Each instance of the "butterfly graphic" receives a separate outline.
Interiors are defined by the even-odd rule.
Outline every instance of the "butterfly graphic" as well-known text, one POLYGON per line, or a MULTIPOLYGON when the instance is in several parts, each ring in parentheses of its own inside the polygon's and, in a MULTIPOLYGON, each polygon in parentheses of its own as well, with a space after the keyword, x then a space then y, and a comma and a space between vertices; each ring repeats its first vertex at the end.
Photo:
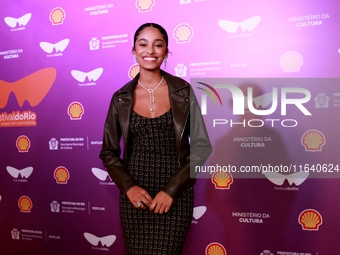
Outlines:
POLYGON ((66 48, 68 45, 70 41, 68 38, 66 38, 54 44, 47 42, 40 42, 40 47, 47 53, 52 53, 55 48, 56 52, 63 52, 66 48))
POLYGON ((244 33, 246 30, 250 32, 256 28, 261 20, 261 17, 259 16, 255 16, 253 17, 248 19, 241 22, 236 22, 228 20, 219 20, 218 23, 221 28, 226 31, 230 33, 236 33, 239 27, 241 27, 241 29, 244 33))
POLYGON ((293 183, 297 186, 301 185, 308 177, 309 176, 309 172, 298 172, 286 175, 284 174, 273 172, 264 172, 264 175, 273 183, 279 186, 283 185, 284 181, 287 180, 288 180, 289 185, 292 185, 293 183))
POLYGON ((56 78, 56 69, 52 68, 44 68, 21 79, 17 81, 11 83, 0 80, 0 109, 6 106, 11 92, 14 92, 15 95, 20 107, 22 107, 26 99, 30 104, 33 107, 39 104, 44 98, 47 94, 51 88, 56 78))
POLYGON ((85 232, 84 235, 84 236, 88 242, 95 246, 98 246, 99 242, 100 242, 102 246, 110 247, 115 241, 116 240, 116 236, 114 235, 110 235, 102 237, 98 237, 90 233, 85 232))
POLYGON ((18 177, 20 173, 21 178, 26 178, 26 179, 31 175, 33 171, 33 167, 27 167, 20 170, 17 169, 13 167, 9 166, 6 167, 6 168, 9 174, 14 178, 18 178, 18 177))
MULTIPOLYGON (((272 93, 269 93, 253 98, 253 102, 257 108, 260 106, 262 106, 264 108, 268 106, 272 101, 272 93)), ((249 108, 248 107, 248 102, 247 104, 248 99, 249 98, 245 97, 245 109, 249 108)))
POLYGON ((100 168, 95 168, 95 167, 91 169, 92 172, 99 180, 104 181, 108 178, 106 177, 109 177, 111 181, 112 181, 107 171, 99 169, 100 168))
POLYGON ((71 75, 79 82, 84 82, 87 77, 89 81, 97 81, 100 77, 103 72, 104 69, 102 68, 98 68, 86 73, 78 70, 73 70, 71 71, 71 75))
POLYGON ((193 212, 193 217, 196 221, 197 220, 202 217, 205 212, 206 212, 207 208, 208 207, 202 206, 196 206, 198 207, 194 207, 193 212))
POLYGON ((5 23, 9 26, 9 27, 14 28, 18 25, 16 24, 19 23, 19 26, 26 26, 29 21, 30 20, 32 15, 31 13, 27 13, 19 18, 7 17, 4 18, 5 23))

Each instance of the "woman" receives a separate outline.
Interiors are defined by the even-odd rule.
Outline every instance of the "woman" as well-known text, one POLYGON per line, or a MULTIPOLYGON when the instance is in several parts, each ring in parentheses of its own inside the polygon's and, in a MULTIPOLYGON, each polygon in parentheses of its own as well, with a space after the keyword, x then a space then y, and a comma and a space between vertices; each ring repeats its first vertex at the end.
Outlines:
POLYGON ((196 180, 190 177, 190 165, 202 165, 211 152, 211 147, 197 102, 188 83, 161 70, 160 66, 168 55, 168 37, 166 31, 159 24, 147 23, 138 28, 134 37, 134 46, 132 52, 140 67, 140 73, 130 82, 114 93, 109 109, 105 126, 102 150, 100 156, 111 178, 121 191, 120 200, 120 214, 122 225, 125 248, 127 255, 166 254, 180 255, 191 223, 193 210, 193 186, 196 180), (124 143, 123 160, 120 156, 121 152, 120 143, 121 137, 124 143), (190 133, 190 124, 194 127, 190 133))

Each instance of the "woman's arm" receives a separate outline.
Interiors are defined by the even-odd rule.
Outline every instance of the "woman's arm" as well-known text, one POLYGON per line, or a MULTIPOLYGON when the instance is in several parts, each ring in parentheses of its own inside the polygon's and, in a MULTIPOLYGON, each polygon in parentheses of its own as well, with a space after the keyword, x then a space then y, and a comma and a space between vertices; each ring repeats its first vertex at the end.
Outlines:
MULTIPOLYGON (((210 154, 212 150, 212 148, 205 125, 200 109, 195 96, 191 88, 190 90, 190 111, 189 116, 186 123, 186 127, 184 131, 184 135, 190 136, 190 146, 188 143, 187 148, 188 152, 186 158, 180 163, 182 163, 180 171, 172 177, 162 190, 174 199, 180 194, 180 193, 192 180, 196 176, 194 172, 190 175, 190 170, 194 170, 197 165, 202 166, 210 154)), ((185 139, 184 137, 181 139, 185 139)))
POLYGON ((133 178, 126 172, 126 168, 125 163, 121 158, 121 151, 120 142, 122 135, 122 131, 120 126, 119 119, 117 111, 117 98, 116 94, 114 94, 111 101, 106 119, 103 138, 102 149, 100 153, 100 157, 112 180, 117 186, 124 195, 131 187, 135 185, 133 178))

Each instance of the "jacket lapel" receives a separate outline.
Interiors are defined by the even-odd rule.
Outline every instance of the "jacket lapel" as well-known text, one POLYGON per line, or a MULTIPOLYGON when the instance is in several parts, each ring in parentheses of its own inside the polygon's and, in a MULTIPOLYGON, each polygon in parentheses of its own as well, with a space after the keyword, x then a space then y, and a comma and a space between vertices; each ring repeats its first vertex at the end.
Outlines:
POLYGON ((127 84, 122 88, 120 90, 118 94, 118 114, 122 132, 124 140, 124 150, 126 151, 129 140, 129 125, 133 104, 134 100, 133 95, 134 87, 135 87, 137 83, 138 77, 135 77, 132 81, 127 84))
POLYGON ((180 146, 182 137, 186 123, 188 119, 190 107, 189 92, 188 94, 189 88, 189 84, 179 83, 174 80, 171 76, 167 75, 165 77, 168 84, 169 90, 169 95, 170 103, 172 111, 173 123, 176 140, 177 150, 180 151, 180 146), (187 90, 183 93, 183 89, 187 90), (186 93, 184 93, 187 92, 187 96, 186 93))

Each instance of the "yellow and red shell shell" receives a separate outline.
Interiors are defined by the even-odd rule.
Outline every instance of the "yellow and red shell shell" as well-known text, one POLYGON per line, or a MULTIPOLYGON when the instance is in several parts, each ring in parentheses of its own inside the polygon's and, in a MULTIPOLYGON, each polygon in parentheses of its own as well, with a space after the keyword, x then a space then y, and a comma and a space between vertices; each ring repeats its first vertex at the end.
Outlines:
POLYGON ((54 172, 54 178, 56 179, 57 183, 64 184, 66 184, 68 180, 70 177, 69 171, 64 167, 62 166, 60 166, 56 168, 54 172))
POLYGON ((30 212, 30 211, 33 206, 33 204, 30 198, 26 196, 21 196, 18 201, 18 205, 22 213, 23 212, 30 212))
POLYGON ((217 172, 212 175, 211 179, 214 184, 216 189, 229 189, 229 188, 233 181, 233 179, 230 173, 221 171, 219 172, 217 172))
POLYGON ((28 137, 23 135, 22 135, 17 138, 16 145, 19 151, 22 152, 28 152, 29 149, 31 144, 30 145, 30 141, 28 137))

